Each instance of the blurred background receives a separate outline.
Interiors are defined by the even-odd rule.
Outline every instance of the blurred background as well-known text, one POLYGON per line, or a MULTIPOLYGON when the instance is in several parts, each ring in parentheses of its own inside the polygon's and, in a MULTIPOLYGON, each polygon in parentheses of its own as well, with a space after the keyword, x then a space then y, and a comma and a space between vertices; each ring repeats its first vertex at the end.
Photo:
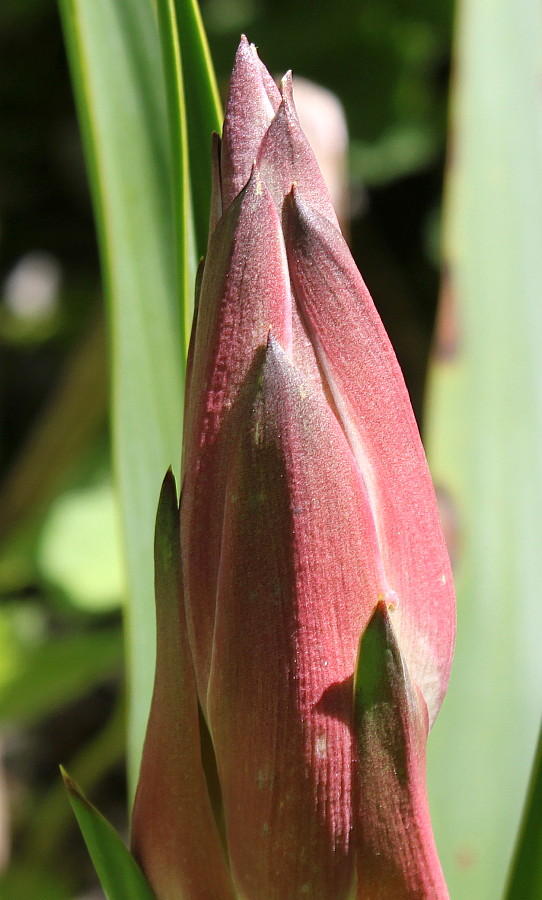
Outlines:
MULTIPOLYGON (((124 583, 110 453, 106 317, 89 189, 58 12, 53 0, 3 0, 0 9, 0 408, 1 423, 0 480, 0 896, 8 900, 38 896, 43 900, 100 897, 93 872, 60 783, 58 765, 63 763, 115 825, 126 834, 121 625, 124 583)), ((453 8, 450 0, 311 0, 201 0, 202 12, 223 97, 241 31, 257 44, 266 66, 278 76, 289 68, 335 93, 343 104, 349 135, 347 171, 348 203, 344 215, 353 253, 375 300, 398 355, 422 431, 425 384, 440 287, 439 243, 446 144, 453 8)), ((454 859, 461 870, 476 865, 476 852, 467 842, 454 859)), ((454 354, 454 324, 448 315, 444 324, 442 352, 454 354)), ((453 503, 446 498, 446 524, 453 540, 455 526, 453 503)))

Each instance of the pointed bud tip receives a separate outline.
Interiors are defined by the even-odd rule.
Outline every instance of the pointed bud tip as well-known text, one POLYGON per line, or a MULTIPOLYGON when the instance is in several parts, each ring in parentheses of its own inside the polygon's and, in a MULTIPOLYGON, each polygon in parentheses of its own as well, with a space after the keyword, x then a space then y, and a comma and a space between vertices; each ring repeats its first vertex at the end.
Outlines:
POLYGON ((286 196, 285 201, 291 207, 293 211, 301 217, 310 218, 311 209, 303 199, 298 180, 297 179, 292 181, 290 190, 286 196))
POLYGON ((300 241, 302 241, 311 234, 317 224, 319 217, 318 213, 313 206, 309 205, 303 197, 298 181, 297 180, 292 182, 290 190, 286 195, 283 207, 283 220, 285 231, 288 236, 290 248, 294 246, 300 241))
POLYGON ((261 79, 261 70, 263 65, 259 57, 256 46, 248 40, 246 36, 242 33, 236 52, 231 78, 231 82, 235 82, 238 78, 240 84, 246 83, 247 72, 252 72, 259 79, 261 79))
POLYGON ((268 354, 275 357, 279 355, 285 356, 284 351, 280 343, 275 336, 271 328, 269 328, 267 339, 266 348, 266 354, 268 354))
POLYGON ((270 390, 271 394, 279 390, 278 385, 283 383, 283 379, 291 369, 291 364, 286 352, 274 333, 272 327, 269 327, 265 346, 261 345, 254 359, 253 370, 258 392, 263 389, 266 391, 270 390))
POLYGON ((262 176, 258 161, 255 158, 252 162, 250 176, 246 184, 232 205, 239 203, 242 205, 246 202, 253 204, 267 204, 268 212, 271 216, 278 215, 273 199, 265 180, 262 176))
POLYGON ((232 71, 232 79, 234 78, 237 70, 242 67, 245 61, 253 62, 253 55, 250 44, 246 36, 242 34, 235 54, 234 63, 232 71))
POLYGON ((245 34, 242 34, 237 48, 233 70, 235 72, 237 65, 243 61, 247 62, 252 66, 256 65, 258 71, 260 71, 263 66, 259 56, 257 47, 254 43, 249 41, 245 34))
POLYGON ((285 74, 281 80, 281 88, 282 100, 285 106, 295 109, 293 94, 293 74, 290 68, 285 74))
POLYGON ((291 186, 290 190, 286 195, 285 202, 289 202, 295 204, 297 200, 298 188, 298 182, 299 181, 295 180, 291 182, 291 186))
POLYGON ((80 803, 92 810, 92 805, 78 785, 68 773, 61 764, 59 767, 63 779, 64 785, 69 795, 75 798, 80 803))
POLYGON ((354 685, 356 707, 365 709, 390 697, 390 691, 393 692, 391 682, 399 680, 406 683, 407 678, 404 660, 391 622, 388 604, 383 596, 379 596, 371 616, 360 638, 354 685))
POLYGON ((164 593, 162 582, 170 576, 170 559, 177 549, 179 526, 179 509, 177 493, 176 481, 170 466, 163 480, 159 498, 155 522, 154 543, 155 583, 155 597, 157 605, 162 598, 164 593))
POLYGON ((387 603, 384 595, 380 593, 370 618, 360 640, 360 649, 366 636, 372 633, 378 636, 387 646, 396 645, 396 642, 392 627, 387 603))
POLYGON ((240 37, 237 53, 241 52, 245 53, 249 52, 255 57, 259 59, 258 51, 256 46, 253 42, 249 41, 246 35, 243 32, 240 37))
POLYGON ((391 623, 388 611, 388 605, 386 601, 386 596, 382 594, 379 596, 368 624, 367 628, 371 627, 373 623, 386 630, 391 627, 391 623))
POLYGON ((171 464, 166 472, 162 482, 159 501, 159 507, 166 503, 171 504, 173 498, 176 505, 177 502, 177 494, 176 481, 171 464))

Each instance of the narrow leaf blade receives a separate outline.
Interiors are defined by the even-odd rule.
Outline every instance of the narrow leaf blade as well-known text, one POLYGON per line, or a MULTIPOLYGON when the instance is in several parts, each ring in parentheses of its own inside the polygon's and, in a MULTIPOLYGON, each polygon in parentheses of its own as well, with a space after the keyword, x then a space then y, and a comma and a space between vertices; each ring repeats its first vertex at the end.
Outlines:
POLYGON ((157 0, 157 9, 159 30, 164 67, 173 178, 175 227, 175 243, 177 250, 177 286, 180 308, 181 343, 184 357, 187 353, 193 309, 191 285, 194 279, 196 265, 193 230, 192 208, 190 194, 190 178, 188 154, 188 141, 185 96, 176 14, 174 0, 157 0))
POLYGON ((20 662, 13 677, 0 685, 0 721, 12 721, 32 723, 84 694, 97 684, 121 672, 122 666, 122 640, 119 629, 111 628, 82 634, 76 634, 50 640, 38 647, 32 648, 20 662))
POLYGON ((155 900, 154 895, 135 861, 117 833, 110 824, 88 800, 77 785, 64 770, 61 770, 71 805, 75 814, 88 850, 108 900, 155 900))
POLYGON ((524 817, 506 896, 506 900, 541 900, 542 896, 542 730, 541 728, 533 769, 532 777, 525 810, 524 817))
POLYGON ((222 125, 222 110, 212 62, 197 0, 174 0, 178 25, 180 49, 184 79, 189 146, 191 187, 193 203, 197 250, 199 257, 206 252, 211 190, 211 174, 209 162, 212 131, 220 133, 222 125))
POLYGON ((112 368, 114 456, 120 492, 128 583, 127 635, 130 694, 129 721, 129 763, 131 782, 135 783, 152 690, 155 650, 153 596, 153 523, 163 472, 169 465, 180 466, 182 414, 182 376, 169 147, 163 73, 158 30, 151 3, 146 0, 59 0, 92 187, 105 280, 110 304, 112 368))
POLYGON ((455 548, 455 573, 458 598, 458 633, 455 660, 448 696, 429 743, 430 794, 435 832, 451 894, 465 900, 492 900, 501 895, 520 817, 542 711, 540 635, 540 550, 542 535, 539 500, 542 490, 542 372, 539 339, 542 329, 540 294, 540 247, 542 243, 542 104, 539 75, 542 50, 542 12, 537 2, 465 0, 458 7, 456 72, 453 84, 452 146, 444 240, 449 277, 441 319, 441 341, 431 375, 427 421, 428 452, 434 479, 443 496, 445 513, 455 548))

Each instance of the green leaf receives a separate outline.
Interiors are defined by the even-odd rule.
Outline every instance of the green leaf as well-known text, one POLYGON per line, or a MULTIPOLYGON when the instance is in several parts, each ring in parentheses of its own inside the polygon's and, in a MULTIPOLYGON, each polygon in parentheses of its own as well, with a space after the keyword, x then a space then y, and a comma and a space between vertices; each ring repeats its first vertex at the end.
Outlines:
POLYGON ((212 132, 221 133, 223 115, 213 67, 197 0, 174 0, 179 31, 179 39, 185 88, 186 113, 188 129, 191 185, 198 257, 206 253, 211 191, 211 176, 210 157, 212 132))
POLYGON ((391 687, 405 680, 404 667, 385 604, 381 600, 376 606, 360 639, 358 654, 354 679, 354 704, 356 720, 367 717, 384 706, 392 706, 392 713, 396 715, 396 698, 391 687))
MULTIPOLYGON (((405 735, 409 729, 415 731, 414 717, 418 712, 414 693, 385 602, 379 601, 360 639, 357 662, 354 677, 354 715, 360 760, 367 760, 373 755, 379 759, 376 767, 369 766, 371 787, 377 792, 380 788, 379 780, 388 768, 394 775, 382 780, 388 792, 395 778, 403 787, 408 775, 408 741, 405 735)), ((390 798, 386 796, 378 807, 381 813, 390 798)))
POLYGON ((429 460, 437 486, 443 490, 445 519, 455 542, 455 567, 458 598, 458 640, 449 693, 430 741, 430 795, 435 833, 451 895, 462 900, 493 900, 501 895, 520 817, 542 713, 542 678, 540 580, 542 465, 542 384, 540 272, 542 237, 542 94, 540 90, 540 63, 542 56, 542 10, 535 0, 517 4, 509 0, 462 0, 457 26, 450 168, 444 234, 449 279, 442 316, 442 335, 431 377, 427 422, 429 460))
POLYGON ((505 900, 541 900, 542 896, 542 729, 540 730, 538 745, 524 817, 509 884, 505 900))
MULTIPOLYGON (((35 523, 61 488, 68 472, 87 449, 99 428, 105 422, 107 410, 107 354, 104 322, 101 316, 92 322, 65 365, 56 389, 46 403, 28 437, 0 487, 0 507, 2 511, 0 522, 0 539, 4 545, 9 540, 13 540, 31 523, 35 523), (45 470, 48 478, 42 477, 45 470)), ((3 545, 2 556, 6 552, 3 545)))
POLYGON ((180 467, 183 383, 177 286, 172 180, 163 69, 157 23, 150 0, 59 0, 90 176, 110 312, 113 408, 112 418, 115 466, 119 484, 129 596, 127 631, 129 678, 129 770, 131 785, 135 784, 152 691, 155 653, 155 628, 153 602, 153 525, 162 476, 169 465, 180 467))
MULTIPOLYGON (((72 824, 72 813, 66 801, 65 786, 58 778, 45 790, 29 799, 26 809, 26 829, 21 851, 17 857, 17 863, 30 868, 42 866, 51 868, 52 861, 62 855, 66 839, 72 824)), ((125 719, 124 698, 120 696, 102 728, 88 740, 70 759, 69 765, 73 780, 86 785, 87 790, 95 788, 115 767, 122 766, 125 756, 125 719)), ((29 896, 23 893, 12 896, 29 896)))
POLYGON ((210 155, 212 132, 220 130, 222 115, 214 72, 200 15, 197 0, 156 0, 159 29, 164 63, 168 115, 174 186, 178 284, 181 313, 181 337, 183 349, 187 353, 193 313, 193 288, 197 259, 206 253, 211 190, 210 155))
POLYGON ((111 628, 51 640, 25 653, 18 661, 14 672, 0 686, 0 720, 29 723, 54 711, 88 691, 96 684, 120 673, 122 669, 122 637, 118 628, 111 628))
POLYGON ((124 573, 121 564, 121 546, 116 501, 111 485, 107 480, 93 485, 64 493, 54 501, 45 520, 38 551, 38 564, 43 577, 62 591, 67 601, 82 609, 91 612, 102 612, 117 608, 125 594, 124 573))
POLYGON ((88 850, 108 900, 154 900, 154 895, 136 862, 119 836, 110 824, 88 800, 65 771, 61 770, 72 807, 76 816, 88 850))
POLYGON ((157 13, 164 66, 171 153, 173 164, 174 204, 176 232, 175 239, 177 250, 177 282, 181 315, 181 343, 185 355, 187 355, 193 309, 192 298, 193 294, 192 287, 196 268, 190 187, 187 126, 184 89, 174 0, 157 0, 157 13))
POLYGON ((26 859, 22 863, 16 858, 0 876, 0 896, 6 900, 13 900, 13 898, 22 898, 35 896, 36 887, 39 883, 39 894, 40 900, 73 900, 74 894, 73 887, 64 873, 57 871, 53 871, 49 862, 49 867, 28 865, 26 859))

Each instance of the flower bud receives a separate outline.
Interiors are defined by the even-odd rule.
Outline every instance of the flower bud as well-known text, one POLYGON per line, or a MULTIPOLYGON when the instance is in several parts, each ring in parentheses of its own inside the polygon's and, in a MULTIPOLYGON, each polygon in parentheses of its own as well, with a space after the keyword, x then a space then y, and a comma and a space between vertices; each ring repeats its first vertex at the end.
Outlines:
POLYGON ((236 895, 244 900, 366 900, 370 898, 443 900, 447 895, 433 842, 425 797, 425 738, 445 694, 452 656, 455 624, 452 579, 430 476, 400 368, 367 289, 345 243, 319 169, 297 119, 289 75, 278 90, 250 44, 243 37, 233 71, 222 142, 214 141, 211 231, 189 357, 180 520, 184 618, 198 699, 212 740, 223 804, 230 870, 236 895), (362 641, 354 692, 354 673, 361 634, 362 641))

